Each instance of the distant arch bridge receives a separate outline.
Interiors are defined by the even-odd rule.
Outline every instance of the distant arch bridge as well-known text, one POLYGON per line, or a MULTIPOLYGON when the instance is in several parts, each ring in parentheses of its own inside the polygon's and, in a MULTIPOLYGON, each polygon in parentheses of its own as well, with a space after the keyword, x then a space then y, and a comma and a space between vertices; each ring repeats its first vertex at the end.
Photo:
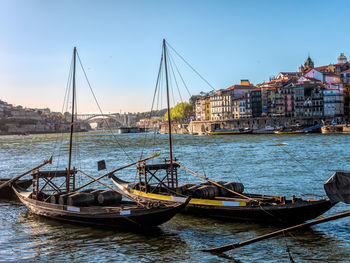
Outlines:
POLYGON ((84 121, 82 122, 87 122, 87 123, 95 121, 99 119, 103 119, 108 118, 116 120, 120 125, 121 125, 126 122, 127 122, 127 116, 121 115, 117 113, 112 113, 110 114, 77 114, 77 119, 84 121))

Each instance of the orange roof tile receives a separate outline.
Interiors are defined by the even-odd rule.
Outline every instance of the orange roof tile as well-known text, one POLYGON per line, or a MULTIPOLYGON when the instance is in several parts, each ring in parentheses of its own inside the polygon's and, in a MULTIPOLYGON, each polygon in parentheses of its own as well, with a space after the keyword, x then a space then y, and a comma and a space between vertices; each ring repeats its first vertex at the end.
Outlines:
POLYGON ((343 73, 350 73, 350 69, 346 70, 342 72, 341 71, 341 75, 343 73))

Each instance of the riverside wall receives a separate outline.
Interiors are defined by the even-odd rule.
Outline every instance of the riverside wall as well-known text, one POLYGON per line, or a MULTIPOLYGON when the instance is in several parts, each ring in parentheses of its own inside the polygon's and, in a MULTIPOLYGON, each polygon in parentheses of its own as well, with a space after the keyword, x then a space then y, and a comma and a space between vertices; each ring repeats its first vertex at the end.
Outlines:
POLYGON ((207 131, 213 131, 218 128, 227 128, 250 129, 261 130, 268 126, 275 127, 292 127, 297 125, 304 127, 308 127, 324 123, 330 123, 335 120, 338 123, 348 122, 350 118, 348 117, 333 117, 307 118, 285 117, 271 118, 273 117, 260 117, 258 118, 252 118, 224 120, 197 121, 191 121, 187 127, 188 133, 193 134, 198 134, 203 133, 207 131))

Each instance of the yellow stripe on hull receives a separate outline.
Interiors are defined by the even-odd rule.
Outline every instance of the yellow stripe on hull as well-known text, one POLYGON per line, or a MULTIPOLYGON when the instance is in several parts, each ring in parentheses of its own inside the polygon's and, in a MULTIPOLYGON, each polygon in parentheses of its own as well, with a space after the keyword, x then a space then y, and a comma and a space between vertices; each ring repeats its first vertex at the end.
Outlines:
MULTIPOLYGON (((190 204, 197 205, 205 205, 226 206, 246 206, 246 202, 241 202, 225 201, 217 200, 201 199, 193 198, 190 200, 190 204)), ((151 193, 147 193, 140 191, 132 189, 130 189, 130 192, 136 195, 137 195, 160 200, 173 201, 184 201, 187 199, 186 198, 171 196, 156 194, 151 193)))
POLYGON ((288 132, 276 132, 276 134, 297 134, 301 132, 298 131, 292 131, 288 132))

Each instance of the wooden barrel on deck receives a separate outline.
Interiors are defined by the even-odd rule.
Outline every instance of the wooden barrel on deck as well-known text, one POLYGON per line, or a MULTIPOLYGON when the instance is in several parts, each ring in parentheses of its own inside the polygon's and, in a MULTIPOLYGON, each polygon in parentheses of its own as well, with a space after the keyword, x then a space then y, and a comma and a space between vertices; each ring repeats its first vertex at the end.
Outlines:
POLYGON ((99 205, 115 204, 119 204, 120 203, 122 199, 122 195, 114 191, 110 190, 106 190, 98 194, 97 201, 99 205))
POLYGON ((60 194, 58 198, 58 203, 61 205, 66 205, 67 203, 67 199, 69 195, 75 194, 75 192, 71 192, 67 194, 60 194))
POLYGON ((96 202, 97 200, 97 198, 100 193, 106 190, 102 190, 98 189, 99 190, 94 190, 89 193, 92 194, 93 194, 95 198, 96 202))
POLYGON ((181 194, 185 194, 186 190, 191 187, 195 185, 196 184, 183 184, 179 186, 178 187, 176 190, 177 193, 181 194))
POLYGON ((55 194, 51 196, 50 199, 50 203, 57 204, 59 203, 59 198, 60 194, 55 194))
POLYGON ((214 185, 204 185, 195 190, 195 196, 199 198, 208 199, 212 199, 220 194, 220 191, 218 187, 214 185))
POLYGON ((67 205, 74 206, 86 206, 93 205, 95 202, 95 198, 93 194, 89 193, 83 193, 79 192, 81 193, 76 193, 68 196, 67 199, 67 205))
POLYGON ((187 196, 194 196, 195 192, 195 190, 199 188, 200 187, 202 186, 199 185, 194 185, 184 190, 183 194, 187 196))
MULTIPOLYGON (((231 190, 236 192, 239 193, 243 193, 244 189, 244 185, 242 183, 236 182, 228 182, 222 185, 224 186, 224 187, 231 190)), ((220 191, 222 196, 227 196, 234 195, 234 194, 230 192, 223 188, 221 188, 220 191)))

